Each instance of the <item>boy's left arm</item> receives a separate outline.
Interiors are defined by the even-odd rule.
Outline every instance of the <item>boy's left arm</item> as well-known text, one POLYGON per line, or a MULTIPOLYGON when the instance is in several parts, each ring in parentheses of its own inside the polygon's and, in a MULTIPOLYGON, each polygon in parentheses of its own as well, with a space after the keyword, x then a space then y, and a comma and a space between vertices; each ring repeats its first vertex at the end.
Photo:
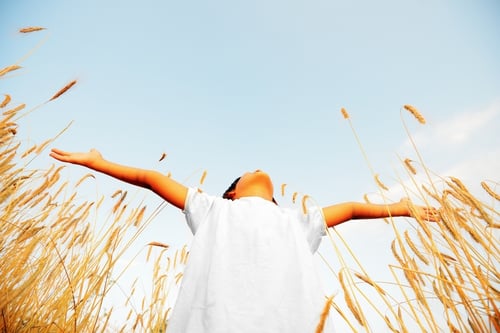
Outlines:
POLYGON ((392 217, 398 217, 402 216, 418 218, 433 222, 438 222, 438 217, 437 210, 432 207, 427 207, 414 205, 410 207, 411 204, 408 199, 402 199, 401 201, 391 204, 375 204, 352 202, 347 202, 325 207, 323 209, 323 213, 328 227, 332 227, 345 222, 355 219, 372 219, 392 217))

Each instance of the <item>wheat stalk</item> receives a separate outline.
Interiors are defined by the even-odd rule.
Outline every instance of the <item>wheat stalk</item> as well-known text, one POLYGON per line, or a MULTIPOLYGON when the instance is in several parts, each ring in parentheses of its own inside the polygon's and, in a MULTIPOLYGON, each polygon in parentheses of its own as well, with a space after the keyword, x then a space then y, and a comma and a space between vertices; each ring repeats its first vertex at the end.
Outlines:
POLYGON ((202 185, 203 185, 204 182, 207 175, 207 171, 205 170, 204 170, 200 179, 199 184, 202 185))
POLYGON ((0 104, 0 108, 4 108, 11 100, 11 96, 8 94, 4 94, 4 96, 5 96, 3 100, 0 104))
POLYGON ((362 313, 358 307, 354 302, 352 298, 344 280, 343 273, 341 270, 338 274, 338 278, 341 284, 341 286, 344 292, 344 297, 346 304, 351 312, 354 316, 357 321, 361 326, 365 326, 367 324, 366 323, 363 316, 362 317, 362 313))
POLYGON ((147 243, 149 244, 147 245, 161 247, 167 249, 170 247, 168 246, 170 245, 159 242, 154 241, 154 242, 147 243))
POLYGON ((3 115, 12 115, 12 116, 19 111, 25 108, 26 105, 24 103, 19 105, 18 106, 4 112, 3 111, 3 115))
POLYGON ((22 33, 29 33, 39 31, 47 29, 46 28, 38 26, 30 26, 32 27, 27 27, 19 29, 19 32, 22 33))
POLYGON ((284 196, 285 196, 285 189, 287 185, 288 184, 285 183, 281 184, 281 195, 284 196))
POLYGON ((419 123, 423 124, 427 123, 425 119, 419 111, 414 106, 406 104, 406 105, 402 106, 408 111, 417 119, 419 123))
POLYGON ((348 113, 345 108, 341 108, 341 112, 344 118, 345 119, 349 119, 350 117, 348 113))
POLYGON ((498 201, 500 201, 500 195, 494 192, 488 185, 485 181, 483 181, 480 183, 483 189, 493 198, 498 201))
POLYGON ((301 202, 302 202, 302 209, 304 214, 307 214, 307 205, 306 203, 309 198, 309 195, 304 195, 301 202))
POLYGON ((386 295, 386 292, 377 284, 367 276, 362 274, 356 273, 354 273, 355 276, 364 282, 375 288, 378 293, 382 295, 386 295))
POLYGON ((3 76, 8 73, 19 69, 22 68, 21 66, 17 65, 9 65, 11 66, 4 67, 4 68, 0 70, 0 77, 3 76))
POLYGON ((323 309, 320 316, 320 320, 316 328, 315 333, 322 333, 331 308, 332 306, 334 294, 333 296, 328 297, 326 301, 323 309))
POLYGON ((143 206, 140 210, 136 217, 133 225, 136 227, 138 227, 142 221, 143 220, 146 209, 146 206, 143 206))
POLYGON ((378 186, 384 190, 388 191, 388 187, 380 181, 379 176, 380 175, 376 174, 375 173, 374 178, 378 186))
POLYGON ((404 233, 405 240, 408 245, 413 252, 424 264, 428 265, 429 263, 429 261, 424 255, 421 251, 419 251, 414 243, 411 239, 407 230, 404 233))
POLYGON ((404 164, 409 171, 414 175, 416 175, 416 173, 417 173, 415 168, 413 167, 412 163, 413 161, 411 159, 407 158, 404 160, 404 164))
POLYGON ((63 94, 65 93, 77 83, 77 80, 73 80, 67 84, 53 95, 49 100, 50 101, 54 100, 58 98, 63 94))

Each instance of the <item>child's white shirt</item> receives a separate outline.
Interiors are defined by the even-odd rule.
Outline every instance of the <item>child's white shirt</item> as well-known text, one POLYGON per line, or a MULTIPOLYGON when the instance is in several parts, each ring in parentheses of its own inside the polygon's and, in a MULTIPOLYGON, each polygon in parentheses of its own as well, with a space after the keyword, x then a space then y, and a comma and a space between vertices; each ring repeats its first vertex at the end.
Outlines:
MULTIPOLYGON (((315 265, 313 256, 325 232, 325 224, 321 209, 317 207, 309 207, 306 215, 300 210, 280 207, 260 197, 246 197, 233 201, 211 196, 189 188, 184 211, 187 222, 194 235, 187 264, 175 306, 167 328, 168 333, 221 333, 225 332, 266 333, 296 333, 315 332, 326 300, 315 265)), ((328 322, 323 332, 332 332, 332 325, 328 322)))

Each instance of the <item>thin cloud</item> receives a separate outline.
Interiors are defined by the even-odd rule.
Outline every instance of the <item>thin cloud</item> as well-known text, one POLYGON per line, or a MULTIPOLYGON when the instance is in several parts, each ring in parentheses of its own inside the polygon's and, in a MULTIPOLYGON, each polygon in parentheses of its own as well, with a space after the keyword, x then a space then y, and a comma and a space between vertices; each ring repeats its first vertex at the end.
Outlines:
POLYGON ((500 145, 496 142, 498 127, 493 125, 500 123, 500 100, 481 109, 477 108, 471 111, 458 113, 439 122, 428 124, 412 135, 413 140, 419 152, 423 155, 425 164, 433 170, 429 173, 430 179, 423 171, 409 139, 402 146, 400 156, 404 158, 408 157, 415 160, 415 166, 418 170, 417 175, 411 177, 405 172, 399 174, 400 180, 386 183, 390 189, 384 195, 392 201, 405 196, 414 197, 420 197, 422 193, 421 186, 427 184, 441 184, 444 178, 452 176, 461 179, 475 193, 480 192, 480 182, 484 180, 498 181, 498 170, 500 170, 500 145))
MULTIPOLYGON (((418 149, 426 148, 430 146, 435 147, 446 147, 466 144, 468 142, 490 124, 495 122, 495 119, 499 117, 500 113, 500 100, 484 108, 458 113, 433 124, 432 123, 427 125, 411 136, 418 149)), ((406 151, 412 146, 409 138, 403 145, 403 150, 406 151)))
POLYGON ((489 180, 498 181, 500 166, 500 150, 488 152, 477 158, 464 160, 459 163, 452 166, 441 174, 444 176, 453 176, 459 178, 467 185, 479 188, 480 181, 489 180))
POLYGON ((439 124, 437 134, 438 139, 445 144, 460 144, 469 140, 474 134, 479 132, 484 126, 489 124, 500 112, 500 104, 495 104, 483 110, 459 114, 454 118, 448 121, 439 124))
MULTIPOLYGON (((417 175, 412 175, 411 179, 408 175, 401 176, 400 180, 389 185, 388 191, 384 192, 385 197, 392 201, 396 201, 403 197, 409 197, 413 199, 420 198, 425 195, 422 189, 422 184, 431 189, 431 182, 438 190, 442 189, 444 185, 443 180, 452 177, 460 179, 469 189, 474 194, 484 194, 479 183, 486 180, 498 182, 499 178, 498 170, 500 170, 500 151, 496 151, 490 151, 472 159, 464 159, 452 165, 448 166, 442 171, 430 171, 428 176, 423 170, 419 170, 417 175)), ((380 201, 380 195, 371 195, 376 200, 380 201)))

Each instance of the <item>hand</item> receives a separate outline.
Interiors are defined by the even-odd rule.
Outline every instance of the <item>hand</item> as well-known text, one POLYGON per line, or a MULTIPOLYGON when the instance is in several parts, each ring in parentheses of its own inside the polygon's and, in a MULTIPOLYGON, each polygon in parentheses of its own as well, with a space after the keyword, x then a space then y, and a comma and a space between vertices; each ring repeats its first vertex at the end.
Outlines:
POLYGON ((409 216, 415 218, 419 218, 428 221, 432 222, 436 222, 441 221, 437 209, 433 207, 414 205, 408 198, 404 198, 400 200, 400 204, 404 204, 408 208, 409 216))
POLYGON ((92 149, 88 152, 83 153, 75 152, 68 152, 53 148, 51 151, 50 156, 62 162, 64 162, 90 167, 97 161, 103 159, 102 155, 96 149, 92 149))

